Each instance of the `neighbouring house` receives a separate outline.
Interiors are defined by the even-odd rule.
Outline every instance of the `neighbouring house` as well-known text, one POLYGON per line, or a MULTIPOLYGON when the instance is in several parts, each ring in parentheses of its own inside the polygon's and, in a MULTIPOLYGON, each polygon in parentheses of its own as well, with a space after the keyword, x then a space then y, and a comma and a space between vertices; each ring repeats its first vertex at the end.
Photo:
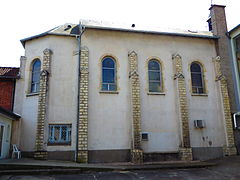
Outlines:
POLYGON ((0 108, 0 159, 9 158, 11 154, 9 154, 11 148, 11 144, 19 144, 19 137, 17 133, 19 133, 18 129, 20 124, 20 116, 16 114, 1 107, 0 108))
POLYGON ((14 99, 15 89, 16 79, 20 78, 19 77, 19 68, 11 67, 0 67, 0 106, 6 109, 7 110, 12 111, 13 109, 14 99))
POLYGON ((237 26, 229 31, 229 35, 232 53, 233 70, 234 74, 235 86, 235 96, 237 109, 234 113, 234 128, 235 142, 237 147, 238 153, 239 155, 240 151, 240 128, 239 130, 240 124, 240 24, 237 26))
POLYGON ((0 159, 7 158, 11 155, 9 153, 11 146, 11 144, 19 144, 20 136, 19 137, 20 130, 19 132, 20 126, 20 116, 12 112, 13 108, 14 102, 15 87, 16 81, 19 77, 19 68, 7 67, 0 67, 0 159))
POLYGON ((190 31, 170 30, 166 31, 159 28, 142 27, 137 24, 131 24, 123 25, 91 21, 83 21, 79 24, 65 24, 44 33, 21 40, 26 55, 21 57, 21 78, 17 81, 14 111, 22 116, 20 147, 24 155, 41 159, 52 159, 73 160, 84 163, 91 162, 114 162, 131 161, 135 163, 164 160, 202 160, 237 154, 233 134, 230 104, 235 108, 231 94, 233 90, 230 67, 227 37, 223 31, 227 32, 224 6, 212 5, 210 9, 209 31, 190 31))

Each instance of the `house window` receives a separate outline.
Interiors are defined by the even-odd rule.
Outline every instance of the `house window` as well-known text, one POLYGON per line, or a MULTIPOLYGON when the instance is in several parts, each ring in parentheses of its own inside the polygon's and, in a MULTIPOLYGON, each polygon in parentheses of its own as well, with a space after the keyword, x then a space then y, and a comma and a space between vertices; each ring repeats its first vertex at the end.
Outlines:
POLYGON ((150 60, 148 63, 148 72, 149 88, 149 92, 162 92, 162 82, 161 67, 160 63, 156 60, 150 60))
POLYGON ((49 125, 49 144, 71 144, 71 125, 49 125))
POLYGON ((117 88, 116 83, 116 65, 115 60, 111 57, 105 57, 102 62, 102 91, 116 91, 117 88))
POLYGON ((38 58, 37 61, 36 59, 32 65, 32 72, 31 87, 31 93, 35 93, 39 91, 40 78, 41 62, 38 58))
POLYGON ((190 70, 191 68, 191 75, 192 89, 192 93, 201 94, 205 93, 204 92, 204 87, 203 74, 201 65, 195 62, 194 61, 191 65, 190 70))

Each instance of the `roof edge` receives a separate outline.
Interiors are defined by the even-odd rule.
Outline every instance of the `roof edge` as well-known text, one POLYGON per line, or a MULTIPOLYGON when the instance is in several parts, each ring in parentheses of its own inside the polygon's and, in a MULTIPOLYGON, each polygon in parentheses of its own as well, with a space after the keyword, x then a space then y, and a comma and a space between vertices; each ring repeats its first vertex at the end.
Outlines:
POLYGON ((43 37, 49 35, 63 36, 67 36, 74 37, 77 35, 66 34, 54 33, 48 32, 47 32, 40 34, 36 35, 23 39, 20 40, 20 41, 25 49, 25 45, 26 41, 32 40, 38 38, 43 37))
POLYGON ((136 33, 153 34, 163 35, 176 36, 187 37, 202 38, 213 39, 217 39, 220 37, 213 35, 214 36, 202 35, 186 34, 182 33, 166 32, 151 31, 139 30, 134 30, 119 28, 105 27, 93 26, 85 25, 85 28, 94 29, 106 30, 115 31, 129 32, 136 33))
POLYGON ((234 31, 238 29, 239 27, 240 29, 240 24, 239 24, 228 32, 230 33, 230 34, 234 31))
POLYGON ((13 112, 9 111, 5 109, 0 106, 0 114, 4 114, 4 115, 14 119, 17 120, 21 118, 21 116, 17 114, 16 114, 13 112))

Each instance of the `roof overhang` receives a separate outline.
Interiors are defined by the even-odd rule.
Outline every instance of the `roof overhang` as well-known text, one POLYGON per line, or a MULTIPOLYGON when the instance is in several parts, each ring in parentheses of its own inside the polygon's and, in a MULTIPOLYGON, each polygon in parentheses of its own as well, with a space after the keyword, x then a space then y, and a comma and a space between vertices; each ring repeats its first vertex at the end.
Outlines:
POLYGON ((7 110, 1 107, 0 108, 0 115, 6 116, 7 117, 13 120, 17 120, 21 118, 21 116, 17 114, 7 110))
POLYGON ((135 30, 120 28, 107 27, 93 26, 85 25, 84 27, 87 29, 97 29, 101 30, 118 31, 126 32, 137 33, 151 34, 162 35, 175 36, 188 37, 199 38, 214 39, 218 39, 219 37, 214 35, 210 36, 211 35, 207 35, 193 34, 195 33, 189 34, 173 32, 163 32, 155 31, 139 30, 135 30))
POLYGON ((230 36, 234 31, 235 31, 239 30, 240 32, 240 24, 238 24, 238 25, 229 31, 230 36))
MULTIPOLYGON (((103 22, 85 21, 81 24, 86 28, 84 29, 96 29, 100 30, 117 31, 135 33, 153 34, 158 35, 176 36, 183 37, 199 38, 212 39, 218 39, 219 37, 214 35, 210 32, 204 31, 206 32, 197 31, 193 31, 187 30, 189 31, 177 30, 163 29, 147 27, 136 28, 134 23, 132 27, 127 24, 108 24, 103 22)), ((67 24, 56 27, 50 30, 43 33, 26 38, 20 40, 20 41, 25 49, 25 46, 26 42, 34 39, 43 37, 48 35, 63 36, 70 36, 74 37, 78 35, 79 35, 79 25, 75 24, 68 24, 67 22, 67 24)))

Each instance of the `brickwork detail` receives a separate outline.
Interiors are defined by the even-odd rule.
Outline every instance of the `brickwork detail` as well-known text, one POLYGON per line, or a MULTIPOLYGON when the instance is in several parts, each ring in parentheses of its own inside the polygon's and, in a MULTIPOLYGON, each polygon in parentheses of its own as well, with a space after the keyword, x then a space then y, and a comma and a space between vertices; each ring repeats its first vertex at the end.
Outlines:
POLYGON ((14 85, 15 81, 11 79, 1 79, 0 82, 0 106, 6 109, 7 110, 12 111, 13 99, 14 85))
POLYGON ((82 48, 81 51, 81 59, 80 68, 81 66, 80 73, 80 77, 79 102, 79 114, 78 135, 78 145, 77 162, 83 163, 87 163, 88 161, 88 88, 89 74, 88 70, 89 58, 89 53, 87 49, 88 48, 82 48))
POLYGON ((174 67, 175 72, 174 76, 174 80, 176 80, 177 91, 178 97, 178 101, 179 115, 181 124, 182 140, 180 151, 180 155, 182 160, 192 160, 192 152, 190 146, 189 124, 188 107, 186 90, 185 79, 183 74, 182 65, 182 59, 180 55, 177 54, 172 56, 174 67))
POLYGON ((46 105, 48 93, 48 78, 50 70, 51 55, 52 53, 50 49, 45 49, 43 52, 43 61, 42 70, 40 76, 40 83, 39 92, 38 107, 37 126, 36 140, 35 145, 35 149, 34 158, 37 159, 47 159, 47 151, 45 150, 44 143, 44 133, 46 117, 46 105))
POLYGON ((139 149, 132 149, 131 152, 131 161, 135 164, 139 164, 143 163, 143 151, 139 149))
POLYGON ((181 160, 186 161, 191 161, 193 159, 192 156, 192 148, 180 148, 179 151, 179 155, 180 153, 181 160))
POLYGON ((212 5, 210 9, 210 14, 212 25, 212 33, 220 38, 217 41, 216 47, 217 55, 221 57, 221 63, 220 65, 222 74, 226 77, 227 81, 227 85, 228 91, 230 96, 229 97, 231 112, 235 112, 237 111, 236 102, 234 95, 234 86, 231 63, 231 59, 229 49, 229 40, 227 34, 228 30, 227 29, 227 25, 225 11, 225 6, 213 5, 212 5))
POLYGON ((225 129, 226 137, 226 142, 227 144, 225 148, 224 146, 224 151, 225 155, 236 155, 236 149, 234 141, 234 136, 233 131, 231 114, 230 105, 229 95, 227 85, 227 81, 225 77, 222 73, 221 68, 221 59, 218 55, 218 57, 214 58, 213 59, 215 66, 216 77, 215 79, 219 84, 220 89, 221 93, 222 104, 223 108, 225 129))
POLYGON ((128 55, 129 60, 129 64, 130 68, 129 76, 131 85, 131 99, 132 111, 133 131, 132 148, 131 152, 132 160, 133 163, 142 163, 143 161, 143 152, 141 148, 141 140, 140 136, 141 130, 141 122, 140 99, 140 84, 138 70, 137 54, 133 51, 128 55))
POLYGON ((47 160, 48 153, 46 152, 48 151, 35 151, 34 154, 34 159, 43 160, 47 160))

